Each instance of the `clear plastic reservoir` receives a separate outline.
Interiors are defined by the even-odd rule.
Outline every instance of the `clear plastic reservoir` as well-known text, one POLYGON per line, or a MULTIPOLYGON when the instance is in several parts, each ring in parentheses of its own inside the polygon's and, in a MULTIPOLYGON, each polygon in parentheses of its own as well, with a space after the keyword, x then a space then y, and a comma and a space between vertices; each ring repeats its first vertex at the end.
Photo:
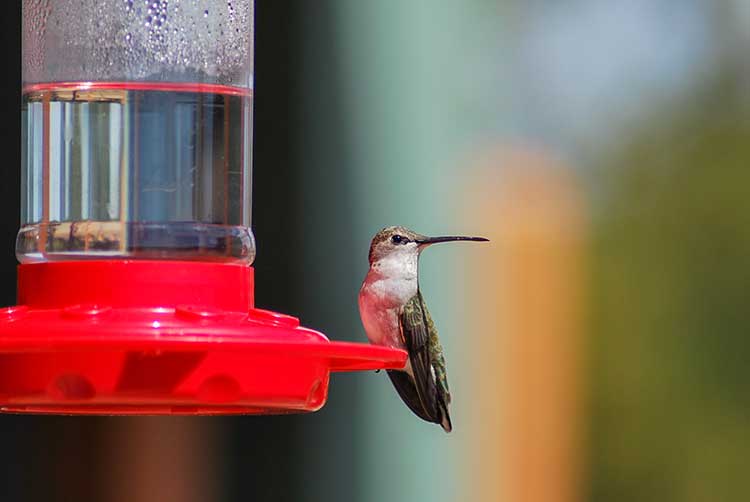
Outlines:
POLYGON ((251 263, 256 252, 250 226, 253 71, 253 0, 172 0, 168 1, 116 0, 24 0, 22 138, 22 218, 16 250, 20 262, 102 258, 199 260, 251 263))

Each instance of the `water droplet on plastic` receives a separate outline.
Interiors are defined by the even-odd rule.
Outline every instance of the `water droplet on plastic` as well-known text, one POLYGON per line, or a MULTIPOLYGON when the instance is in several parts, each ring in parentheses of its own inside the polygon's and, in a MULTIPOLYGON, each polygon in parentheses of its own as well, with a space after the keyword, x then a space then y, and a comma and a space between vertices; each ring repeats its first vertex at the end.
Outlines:
POLYGON ((209 13, 209 11, 208 10, 204 10, 204 17, 207 17, 209 13))

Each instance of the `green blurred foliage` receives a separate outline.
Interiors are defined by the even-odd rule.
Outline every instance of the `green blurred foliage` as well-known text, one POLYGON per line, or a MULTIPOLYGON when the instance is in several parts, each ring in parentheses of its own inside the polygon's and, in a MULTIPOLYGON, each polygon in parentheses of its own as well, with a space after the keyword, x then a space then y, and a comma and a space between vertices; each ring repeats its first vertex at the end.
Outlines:
POLYGON ((748 391, 750 304, 750 118, 744 79, 733 76, 720 80, 648 123, 618 152, 610 156, 600 172, 607 173, 596 190, 597 200, 592 252, 591 383, 592 431, 589 439, 590 501, 662 501, 748 500, 747 459, 750 430, 750 395, 748 391))

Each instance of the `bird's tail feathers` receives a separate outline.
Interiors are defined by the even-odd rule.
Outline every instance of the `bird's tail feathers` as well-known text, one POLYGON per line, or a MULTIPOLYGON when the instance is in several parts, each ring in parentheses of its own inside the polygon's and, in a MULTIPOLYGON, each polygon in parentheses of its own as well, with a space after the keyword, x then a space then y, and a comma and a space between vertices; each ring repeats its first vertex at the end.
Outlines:
POLYGON ((388 375, 397 392, 403 401, 413 413, 422 419, 429 422, 435 422, 425 411, 418 394, 414 381, 410 375, 404 371, 394 370, 388 370, 388 375))
POLYGON ((445 432, 452 432, 452 424, 449 413, 448 406, 443 396, 436 396, 435 405, 434 409, 430 410, 426 410, 420 398, 414 379, 406 372, 398 370, 388 370, 388 374, 394 386, 402 400, 415 415, 428 422, 441 425, 445 432))

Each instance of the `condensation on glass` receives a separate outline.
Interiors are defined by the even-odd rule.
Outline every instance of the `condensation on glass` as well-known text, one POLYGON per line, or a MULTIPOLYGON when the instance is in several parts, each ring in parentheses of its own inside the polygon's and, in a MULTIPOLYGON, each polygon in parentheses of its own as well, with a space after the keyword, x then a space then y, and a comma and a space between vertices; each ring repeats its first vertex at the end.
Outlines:
POLYGON ((20 262, 108 258, 204 260, 251 263, 256 252, 250 226, 253 68, 253 0, 220 1, 23 0, 22 219, 16 249, 20 262))

